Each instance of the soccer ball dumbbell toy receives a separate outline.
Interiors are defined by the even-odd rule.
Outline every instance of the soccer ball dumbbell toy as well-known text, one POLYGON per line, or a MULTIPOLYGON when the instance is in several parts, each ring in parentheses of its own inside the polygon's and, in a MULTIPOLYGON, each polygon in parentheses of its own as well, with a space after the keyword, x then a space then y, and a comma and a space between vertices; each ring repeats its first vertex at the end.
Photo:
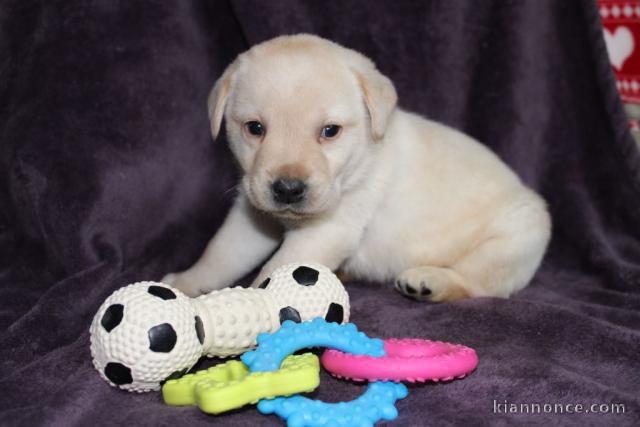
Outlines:
POLYGON ((346 323, 349 319, 349 298, 344 286, 330 270, 320 264, 287 264, 278 269, 256 289, 228 288, 195 298, 190 298, 168 285, 154 282, 139 282, 120 289, 107 298, 94 317, 90 330, 92 362, 100 374, 109 384, 130 391, 142 392, 160 389, 161 382, 185 374, 202 355, 223 357, 240 354, 256 346, 256 339, 259 334, 275 332, 286 319, 298 322, 320 317, 330 322, 346 323))

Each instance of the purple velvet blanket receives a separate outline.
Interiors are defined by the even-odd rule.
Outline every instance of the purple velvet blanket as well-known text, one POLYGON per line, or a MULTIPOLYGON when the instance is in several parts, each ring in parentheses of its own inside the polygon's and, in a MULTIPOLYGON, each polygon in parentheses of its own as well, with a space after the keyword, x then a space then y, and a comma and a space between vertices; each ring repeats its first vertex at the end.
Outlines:
MULTIPOLYGON (((313 32, 368 54, 397 85, 401 106, 463 130, 490 146, 531 186, 547 198, 554 221, 553 243, 533 284, 509 300, 485 298, 433 305, 414 302, 393 291, 390 283, 349 283, 353 320, 364 332, 377 337, 418 337, 464 343, 476 349, 480 359, 477 371, 464 380, 410 387, 410 395, 399 403, 398 425, 640 425, 640 157, 629 134, 608 61, 595 2, 549 0, 441 1, 275 1, 241 0, 199 1, 62 1, 4 0, 0 5, 0 425, 242 425, 284 425, 276 416, 262 416, 251 406, 220 416, 208 416, 193 408, 165 407, 159 393, 136 395, 110 388, 91 365, 88 335, 89 322, 103 300, 115 289, 133 281, 159 279, 165 273, 190 266, 222 221, 230 203, 236 172, 224 140, 211 142, 206 109, 207 93, 228 62, 250 45, 284 33, 313 32)), ((335 401, 355 398, 363 387, 324 376, 316 397, 335 401)))

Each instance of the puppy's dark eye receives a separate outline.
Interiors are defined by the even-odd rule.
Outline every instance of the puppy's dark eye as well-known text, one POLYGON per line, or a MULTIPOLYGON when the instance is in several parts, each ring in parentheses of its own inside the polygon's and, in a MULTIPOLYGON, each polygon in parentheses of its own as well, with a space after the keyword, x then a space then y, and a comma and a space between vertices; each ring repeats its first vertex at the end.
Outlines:
POLYGON ((326 126, 322 128, 320 135, 321 139, 322 138, 330 139, 335 137, 340 133, 341 127, 341 126, 333 124, 326 126))
POLYGON ((256 121, 250 121, 246 123, 245 122, 245 127, 249 133, 250 134, 254 136, 261 136, 264 134, 265 130, 263 126, 260 122, 256 121))

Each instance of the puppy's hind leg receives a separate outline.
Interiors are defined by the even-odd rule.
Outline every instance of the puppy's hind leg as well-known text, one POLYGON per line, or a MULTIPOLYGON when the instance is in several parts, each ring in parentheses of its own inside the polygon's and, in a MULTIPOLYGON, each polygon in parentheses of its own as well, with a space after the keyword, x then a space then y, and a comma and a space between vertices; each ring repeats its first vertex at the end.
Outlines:
POLYGON ((550 236, 550 218, 544 206, 540 209, 522 206, 508 211, 499 217, 492 235, 471 251, 455 262, 452 268, 466 279, 466 287, 470 296, 474 297, 479 296, 508 297, 513 293, 522 289, 528 284, 539 266, 547 246, 550 236))
POLYGON ((476 246, 453 263, 452 269, 465 278, 464 286, 470 297, 488 296, 505 298, 525 287, 529 282, 540 264, 550 237, 551 221, 544 202, 533 193, 529 193, 498 213, 487 229, 486 237, 476 246))
POLYGON ((533 276, 540 263, 549 240, 551 224, 549 215, 543 201, 530 192, 494 217, 486 229, 483 238, 447 268, 424 266, 409 269, 401 273, 396 280, 396 289, 402 293, 417 300, 434 302, 455 300, 468 297, 492 296, 505 298, 526 286, 533 276))

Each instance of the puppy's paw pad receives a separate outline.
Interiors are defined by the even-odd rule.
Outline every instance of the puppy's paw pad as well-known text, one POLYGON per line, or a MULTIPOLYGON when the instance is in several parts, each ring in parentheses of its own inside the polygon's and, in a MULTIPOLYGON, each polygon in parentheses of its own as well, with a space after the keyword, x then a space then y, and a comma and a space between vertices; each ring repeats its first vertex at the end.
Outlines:
POLYGON ((424 266, 407 269, 396 278, 395 288, 401 293, 410 298, 420 301, 436 302, 456 300, 468 296, 464 288, 462 287, 463 279, 458 273, 450 269, 438 267, 424 266))
POLYGON ((423 297, 428 297, 432 294, 432 290, 423 282, 421 282, 421 284, 420 295, 423 297))
POLYGON ((399 292, 408 297, 421 301, 427 301, 432 293, 431 289, 426 285, 424 281, 417 283, 407 280, 398 279, 395 283, 395 289, 399 292))

